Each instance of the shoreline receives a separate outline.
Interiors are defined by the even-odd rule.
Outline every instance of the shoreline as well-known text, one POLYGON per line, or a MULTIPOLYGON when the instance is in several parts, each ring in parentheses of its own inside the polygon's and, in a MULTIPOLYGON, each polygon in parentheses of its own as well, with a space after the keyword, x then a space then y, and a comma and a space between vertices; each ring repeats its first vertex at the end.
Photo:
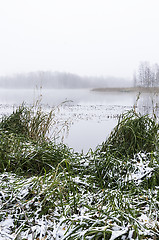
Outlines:
POLYGON ((140 93, 138 92, 145 93, 159 93, 159 87, 125 87, 127 88, 121 87, 115 87, 111 88, 107 87, 108 88, 95 88, 91 89, 91 91, 102 92, 136 92, 140 93))

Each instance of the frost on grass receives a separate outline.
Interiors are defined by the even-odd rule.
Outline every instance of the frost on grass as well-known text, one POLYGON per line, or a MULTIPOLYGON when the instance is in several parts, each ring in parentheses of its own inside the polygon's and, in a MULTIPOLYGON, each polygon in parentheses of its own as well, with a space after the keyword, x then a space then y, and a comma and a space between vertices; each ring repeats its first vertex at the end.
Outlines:
MULTIPOLYGON (((131 166, 122 178, 122 183, 119 175, 119 180, 114 188, 114 183, 109 187, 101 189, 98 182, 93 182, 95 171, 95 165, 92 174, 88 172, 88 165, 83 163, 89 161, 89 157, 84 158, 69 165, 69 169, 62 171, 58 169, 56 173, 52 172, 40 177, 28 177, 30 178, 19 177, 14 174, 4 173, 0 175, 0 207, 1 211, 0 218, 0 239, 81 239, 120 239, 138 239, 142 236, 145 239, 154 239, 159 236, 159 226, 158 222, 159 208, 159 188, 157 185, 149 186, 149 181, 154 181, 157 164, 156 157, 149 154, 138 153, 131 161, 131 166), (77 173, 78 170, 78 176, 73 172, 77 173), (82 162, 80 167, 80 161, 82 162)), ((92 157, 90 155, 90 165, 93 169, 92 157)))
POLYGON ((154 240, 159 239, 159 160, 157 133, 158 129, 158 125, 147 117, 135 116, 131 114, 126 116, 118 125, 108 140, 103 146, 99 146, 94 152, 90 151, 85 155, 72 152, 63 144, 58 146, 50 142, 42 141, 38 143, 29 138, 27 142, 23 138, 19 136, 17 132, 11 135, 1 131, 0 145, 1 149, 0 199, 0 239, 5 240, 57 240, 61 239, 70 240, 105 240, 150 239, 154 240), (29 174, 24 175, 25 171, 29 174))

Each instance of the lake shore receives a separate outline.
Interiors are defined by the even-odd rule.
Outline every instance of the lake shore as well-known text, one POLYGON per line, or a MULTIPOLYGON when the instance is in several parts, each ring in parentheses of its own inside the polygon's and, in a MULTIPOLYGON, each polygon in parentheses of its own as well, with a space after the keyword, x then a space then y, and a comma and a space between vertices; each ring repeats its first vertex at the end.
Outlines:
POLYGON ((136 92, 140 93, 138 92, 143 93, 159 93, 159 87, 125 87, 127 88, 121 87, 114 87, 112 88, 109 87, 105 88, 95 88, 90 91, 103 92, 136 92))

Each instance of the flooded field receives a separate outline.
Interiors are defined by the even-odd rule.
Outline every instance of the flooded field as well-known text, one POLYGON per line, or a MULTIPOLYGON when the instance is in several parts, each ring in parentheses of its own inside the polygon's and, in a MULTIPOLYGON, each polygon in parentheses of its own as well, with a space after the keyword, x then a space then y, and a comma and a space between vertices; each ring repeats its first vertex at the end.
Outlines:
MULTIPOLYGON (((66 122, 67 120, 69 130, 64 137, 64 143, 68 144, 72 148, 76 151, 82 151, 87 152, 91 148, 94 150, 98 144, 100 144, 105 140, 112 130, 117 123, 119 115, 124 112, 131 109, 135 103, 137 97, 137 93, 101 92, 93 92, 89 89, 62 89, 58 90, 52 89, 48 90, 48 89, 33 90, 27 89, 18 90, 14 89, 0 89, 0 115, 11 113, 16 106, 18 106, 24 102, 27 104, 35 104, 38 99, 41 99, 42 106, 45 111, 64 102, 59 108, 59 110, 56 114, 56 118, 61 122, 66 122)), ((138 107, 142 113, 146 114, 151 111, 151 107, 153 100, 156 106, 158 96, 155 95, 143 94, 140 98, 138 102, 138 107)))

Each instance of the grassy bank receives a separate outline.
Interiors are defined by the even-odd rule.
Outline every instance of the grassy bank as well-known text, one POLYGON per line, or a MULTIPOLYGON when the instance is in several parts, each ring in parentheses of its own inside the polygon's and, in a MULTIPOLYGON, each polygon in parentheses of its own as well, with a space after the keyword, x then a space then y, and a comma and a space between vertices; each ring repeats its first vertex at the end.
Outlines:
POLYGON ((112 88, 96 88, 92 89, 92 91, 105 92, 131 92, 140 93, 138 92, 143 93, 159 93, 159 87, 126 87, 128 88, 120 87, 116 87, 112 88))
POLYGON ((0 218, 1 229, 0 234, 0 239, 31 240, 29 239, 53 240, 61 239, 72 240, 77 239, 90 240, 115 239, 119 240, 128 239, 159 239, 159 168, 158 133, 159 127, 156 120, 147 116, 142 116, 132 110, 126 113, 120 118, 118 123, 106 141, 102 145, 98 146, 94 152, 90 151, 85 155, 71 151, 65 144, 57 144, 47 136, 47 131, 42 133, 47 121, 53 118, 53 112, 46 116, 41 110, 38 112, 24 106, 20 106, 12 115, 3 118, 0 124, 0 205, 1 209, 0 218))

